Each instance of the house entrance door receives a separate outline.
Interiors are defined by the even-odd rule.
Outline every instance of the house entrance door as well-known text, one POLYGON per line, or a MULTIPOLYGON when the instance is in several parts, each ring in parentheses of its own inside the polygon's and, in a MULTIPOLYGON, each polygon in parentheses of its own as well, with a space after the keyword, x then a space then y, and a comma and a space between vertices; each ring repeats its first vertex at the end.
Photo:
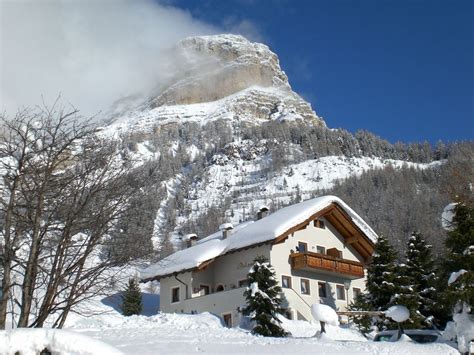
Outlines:
POLYGON ((233 327, 232 326, 232 314, 230 313, 226 314, 223 314, 223 318, 225 326, 229 328, 233 327))

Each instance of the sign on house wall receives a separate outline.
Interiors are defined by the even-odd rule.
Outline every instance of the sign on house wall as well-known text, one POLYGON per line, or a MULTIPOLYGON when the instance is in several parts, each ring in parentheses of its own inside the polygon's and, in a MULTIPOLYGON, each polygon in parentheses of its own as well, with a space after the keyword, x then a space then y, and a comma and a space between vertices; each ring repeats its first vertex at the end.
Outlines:
POLYGON ((237 264, 237 269, 240 270, 240 269, 249 268, 253 266, 253 262, 239 262, 238 266, 237 264))

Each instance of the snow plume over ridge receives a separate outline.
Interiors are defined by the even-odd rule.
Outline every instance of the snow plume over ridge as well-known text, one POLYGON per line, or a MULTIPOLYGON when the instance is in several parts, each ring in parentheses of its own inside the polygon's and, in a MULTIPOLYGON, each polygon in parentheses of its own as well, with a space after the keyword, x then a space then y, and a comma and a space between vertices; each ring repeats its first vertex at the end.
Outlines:
POLYGON ((179 67, 171 49, 181 39, 190 36, 213 34, 220 31, 216 28, 195 19, 187 12, 174 7, 162 5, 150 0, 106 0, 82 2, 77 1, 41 0, 37 1, 0 2, 0 110, 14 113, 20 106, 29 106, 41 103, 41 94, 47 102, 51 102, 61 93, 62 98, 80 109, 86 116, 108 108, 115 100, 125 96, 147 92, 154 88, 158 83, 166 81, 179 67))

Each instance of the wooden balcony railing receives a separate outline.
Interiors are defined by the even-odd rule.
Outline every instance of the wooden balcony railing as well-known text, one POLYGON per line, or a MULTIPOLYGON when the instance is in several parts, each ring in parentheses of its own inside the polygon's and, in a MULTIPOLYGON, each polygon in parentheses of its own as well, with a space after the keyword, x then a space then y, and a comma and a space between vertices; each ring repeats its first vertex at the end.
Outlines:
POLYGON ((363 264, 355 261, 333 257, 323 254, 308 252, 303 253, 296 253, 290 254, 291 265, 293 269, 297 270, 302 269, 315 269, 342 274, 349 275, 353 277, 360 278, 364 277, 364 269, 363 264))

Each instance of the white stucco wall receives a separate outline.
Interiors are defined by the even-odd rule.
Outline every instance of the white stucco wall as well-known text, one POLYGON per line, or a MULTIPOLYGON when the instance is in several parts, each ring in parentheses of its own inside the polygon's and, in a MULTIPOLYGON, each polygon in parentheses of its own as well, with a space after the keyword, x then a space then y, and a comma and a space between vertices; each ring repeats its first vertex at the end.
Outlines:
POLYGON ((305 242, 308 246, 308 251, 313 252, 317 252, 317 246, 322 246, 328 249, 334 247, 342 251, 342 257, 349 260, 363 262, 362 257, 349 245, 344 245, 344 239, 330 223, 323 219, 326 225, 325 229, 314 227, 313 223, 309 224, 306 229, 298 231, 288 237, 284 243, 274 245, 270 254, 270 260, 276 271, 281 285, 281 275, 290 276, 292 283, 292 289, 283 289, 289 308, 294 311, 298 311, 305 319, 310 320, 312 319, 309 306, 304 303, 310 304, 319 303, 327 304, 338 310, 345 310, 348 303, 353 300, 353 287, 365 290, 365 278, 352 280, 348 294, 345 294, 347 300, 340 300, 336 299, 336 285, 344 285, 344 281, 348 279, 341 274, 322 272, 315 269, 311 271, 297 270, 292 270, 289 258, 290 250, 296 251, 297 242, 305 242), (318 294, 318 282, 327 282, 327 298, 320 298, 318 294), (310 283, 310 295, 301 294, 301 279, 307 279, 310 283))
MULTIPOLYGON (((184 285, 173 276, 160 279, 160 311, 167 313, 185 313, 182 302, 191 295, 191 290, 189 287, 187 288, 188 294, 186 294, 186 286, 184 285), (175 287, 180 287, 180 302, 175 303, 171 303, 171 289, 175 287)), ((182 273, 178 275, 177 274, 177 278, 187 285, 191 285, 191 272, 182 273)))
POLYGON ((196 313, 209 312, 222 318, 224 314, 232 314, 232 326, 237 326, 240 324, 241 314, 238 310, 238 308, 244 306, 246 302, 243 294, 246 288, 247 287, 241 287, 216 293, 212 293, 208 295, 196 297, 185 300, 182 304, 185 313, 196 313))
POLYGON ((160 280, 160 311, 168 313, 175 313, 210 312, 219 316, 225 313, 231 313, 233 325, 238 325, 240 320, 240 315, 236 309, 246 304, 243 295, 245 287, 238 288, 239 280, 245 280, 249 270, 253 263, 254 259, 261 255, 270 258, 271 245, 262 245, 237 252, 228 254, 218 258, 206 268, 200 271, 187 272, 176 276, 182 281, 188 285, 188 294, 186 298, 185 291, 186 287, 177 280, 174 276, 164 278, 160 280), (180 287, 180 302, 171 304, 171 289, 174 287, 180 287), (203 296, 198 292, 199 288, 201 284, 210 286, 211 294, 203 296), (224 286, 224 291, 215 293, 216 287, 220 284, 224 286))
POLYGON ((216 260, 212 265, 214 273, 214 280, 215 284, 224 284, 226 290, 234 286, 238 287, 238 281, 246 279, 249 270, 253 264, 255 258, 260 255, 265 256, 268 260, 270 256, 271 245, 266 244, 261 246, 248 249, 234 253, 228 254, 216 260))

